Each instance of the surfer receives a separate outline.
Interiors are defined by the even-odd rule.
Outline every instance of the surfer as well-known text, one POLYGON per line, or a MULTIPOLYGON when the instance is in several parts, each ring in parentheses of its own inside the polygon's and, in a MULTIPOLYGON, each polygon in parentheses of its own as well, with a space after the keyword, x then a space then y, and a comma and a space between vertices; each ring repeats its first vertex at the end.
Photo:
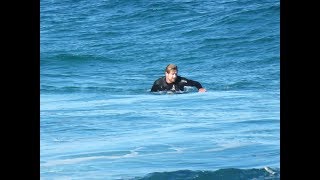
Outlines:
POLYGON ((206 92, 206 89, 202 87, 202 86, 199 82, 188 79, 184 77, 178 76, 178 68, 177 66, 173 64, 168 64, 165 70, 165 76, 161 77, 155 81, 151 89, 151 92, 164 91, 170 91, 174 92, 179 91, 184 91, 184 86, 193 86, 197 88, 198 90, 198 92, 206 92))

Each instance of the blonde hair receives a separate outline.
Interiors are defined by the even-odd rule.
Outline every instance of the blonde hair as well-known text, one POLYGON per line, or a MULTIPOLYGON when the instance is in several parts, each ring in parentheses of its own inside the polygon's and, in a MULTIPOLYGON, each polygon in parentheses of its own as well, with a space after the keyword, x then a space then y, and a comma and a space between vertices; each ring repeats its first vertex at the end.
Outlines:
POLYGON ((173 64, 169 64, 169 66, 168 64, 165 70, 165 72, 170 73, 171 70, 175 70, 178 71, 178 67, 177 66, 173 64))

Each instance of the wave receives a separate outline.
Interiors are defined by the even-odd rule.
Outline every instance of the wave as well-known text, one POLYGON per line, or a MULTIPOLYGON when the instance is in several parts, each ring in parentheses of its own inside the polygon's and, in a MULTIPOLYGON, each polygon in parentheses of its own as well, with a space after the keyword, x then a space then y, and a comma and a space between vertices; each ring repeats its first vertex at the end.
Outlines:
POLYGON ((260 169, 255 168, 251 169, 245 169, 229 168, 221 169, 214 171, 204 171, 196 170, 198 171, 188 170, 181 170, 169 172, 155 172, 145 175, 147 176, 134 178, 131 180, 156 180, 160 179, 163 180, 167 179, 174 180, 207 180, 216 179, 233 180, 266 179, 272 180, 276 180, 280 179, 280 168, 275 168, 266 167, 262 168, 258 168, 260 169))
POLYGON ((61 165, 70 164, 74 164, 86 161, 98 160, 103 159, 119 159, 133 157, 137 155, 139 153, 132 151, 131 152, 125 153, 123 155, 123 152, 117 153, 120 155, 101 155, 97 154, 96 156, 89 156, 92 154, 87 155, 84 157, 79 156, 79 157, 65 159, 53 160, 48 162, 44 162, 44 163, 40 165, 43 167, 47 167, 61 165))

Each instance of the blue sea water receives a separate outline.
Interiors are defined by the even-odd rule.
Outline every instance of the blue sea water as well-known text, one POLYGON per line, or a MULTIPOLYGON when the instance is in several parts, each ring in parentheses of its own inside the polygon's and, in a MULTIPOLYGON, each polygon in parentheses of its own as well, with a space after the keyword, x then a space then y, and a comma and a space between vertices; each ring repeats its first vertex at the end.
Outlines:
POLYGON ((44 180, 49 179, 280 179, 280 26, 280 2, 276 0, 255 1, 251 0, 223 0, 219 1, 203 0, 99 0, 95 1, 83 0, 40 0, 40 178, 44 180), (149 92, 154 81, 164 75, 164 67, 170 63, 178 65, 179 75, 200 82, 208 91, 199 94, 195 88, 189 86, 186 93, 178 94, 153 94, 149 92))

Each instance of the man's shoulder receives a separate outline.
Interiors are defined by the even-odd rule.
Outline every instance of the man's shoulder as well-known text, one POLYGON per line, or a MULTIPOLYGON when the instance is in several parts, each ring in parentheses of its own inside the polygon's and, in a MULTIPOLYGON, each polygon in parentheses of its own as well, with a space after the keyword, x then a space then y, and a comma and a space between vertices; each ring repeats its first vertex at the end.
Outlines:
POLYGON ((163 82, 165 77, 163 76, 161 77, 159 77, 156 81, 155 79, 155 83, 159 83, 163 82))
POLYGON ((178 76, 177 81, 183 83, 187 83, 188 79, 184 77, 180 76, 178 76))

